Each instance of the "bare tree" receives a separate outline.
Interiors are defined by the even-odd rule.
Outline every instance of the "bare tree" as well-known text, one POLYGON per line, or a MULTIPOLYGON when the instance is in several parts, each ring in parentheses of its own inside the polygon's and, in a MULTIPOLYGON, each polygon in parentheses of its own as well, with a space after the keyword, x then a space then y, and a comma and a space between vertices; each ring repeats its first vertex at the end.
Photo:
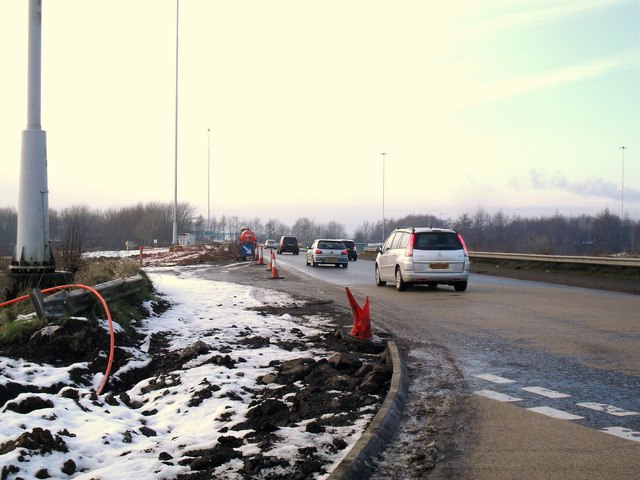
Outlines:
POLYGON ((12 208, 0 208, 0 255, 7 256, 11 254, 17 235, 17 212, 12 208))
POLYGON ((80 206, 71 207, 62 211, 61 218, 65 231, 64 236, 59 253, 61 260, 61 269, 74 273, 78 271, 83 265, 83 261, 82 256, 84 239, 92 221, 92 216, 87 206, 80 206))
POLYGON ((323 232, 322 236, 330 238, 343 238, 347 236, 345 230, 344 225, 333 220, 324 225, 323 232))
POLYGON ((292 228, 292 233, 297 236, 300 241, 305 242, 309 242, 313 240, 314 236, 314 230, 315 226, 314 221, 306 217, 302 217, 297 219, 292 228))

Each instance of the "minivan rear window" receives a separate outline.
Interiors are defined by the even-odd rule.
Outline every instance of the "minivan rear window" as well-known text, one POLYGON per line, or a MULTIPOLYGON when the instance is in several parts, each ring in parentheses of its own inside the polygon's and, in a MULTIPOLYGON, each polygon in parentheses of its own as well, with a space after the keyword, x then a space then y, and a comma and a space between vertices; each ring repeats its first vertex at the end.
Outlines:
POLYGON ((450 232, 421 232, 415 234, 414 244, 413 248, 417 250, 457 250, 464 249, 456 233, 450 232))

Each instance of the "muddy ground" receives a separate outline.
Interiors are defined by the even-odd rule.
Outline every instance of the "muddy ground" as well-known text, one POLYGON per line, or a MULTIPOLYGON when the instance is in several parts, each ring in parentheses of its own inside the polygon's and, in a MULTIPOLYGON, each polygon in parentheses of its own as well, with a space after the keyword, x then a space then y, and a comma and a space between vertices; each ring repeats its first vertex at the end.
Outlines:
MULTIPOLYGON (((189 465, 191 472, 177 478, 198 480, 211 479, 213 470, 232 459, 243 459, 243 468, 238 472, 243 478, 288 479, 306 479, 327 473, 328 466, 319 453, 310 448, 300 452, 299 457, 277 459, 267 455, 254 454, 245 458, 238 448, 244 442, 260 445, 265 452, 270 450, 279 428, 295 425, 313 418, 306 431, 319 433, 336 426, 353 425, 361 418, 362 408, 368 406, 377 410, 388 391, 392 372, 384 338, 374 342, 345 341, 340 332, 348 331, 353 322, 347 303, 308 295, 293 295, 303 301, 282 307, 266 306, 255 309, 266 316, 289 314, 298 317, 321 314, 335 319, 335 324, 320 335, 290 340, 279 348, 304 351, 313 348, 329 352, 325 358, 317 359, 303 354, 298 359, 275 363, 276 374, 265 376, 261 381, 278 387, 256 390, 253 395, 251 414, 241 423, 229 424, 228 429, 212 449, 190 451, 180 465, 189 465), (252 430, 245 438, 239 438, 237 431, 252 430)), ((105 371, 106 359, 97 353, 108 349, 109 341, 107 333, 85 321, 67 321, 63 329, 50 336, 34 336, 30 342, 0 349, 0 355, 55 365, 87 362, 88 366, 72 376, 76 388, 57 385, 43 389, 34 386, 11 383, 0 385, 0 407, 14 411, 28 412, 42 407, 36 394, 43 392, 55 394, 64 391, 64 395, 77 395, 79 388, 88 388, 91 378, 105 371), (31 393, 28 400, 13 402, 22 393, 31 393)), ((123 404, 133 409, 144 408, 131 401, 127 392, 144 378, 157 378, 159 382, 151 382, 150 388, 162 388, 160 382, 207 349, 207 345, 194 345, 182 352, 168 352, 162 335, 151 339, 152 362, 148 366, 110 379, 103 395, 94 397, 95 401, 110 404, 123 404)), ((31 455, 41 454, 62 448, 60 432, 32 431, 13 441, 0 443, 0 465, 3 452, 19 448, 31 455)), ((245 268, 242 273, 234 273, 235 259, 204 269, 212 279, 276 287, 262 267, 245 268)), ((122 347, 139 348, 143 339, 135 332, 135 324, 130 332, 117 335, 113 372, 126 363, 130 354, 122 347)), ((230 350, 222 350, 212 357, 213 361, 232 370, 237 366, 230 358, 230 350)), ((216 385, 210 384, 210 391, 199 390, 192 400, 193 406, 215 393, 216 385)), ((3 465, 0 478, 20 478, 15 469, 20 465, 3 465)), ((151 304, 155 314, 171 307, 170 299, 159 299, 151 304)), ((334 453, 344 451, 348 445, 340 438, 335 438, 332 447, 334 453)), ((270 339, 248 336, 244 341, 255 343, 256 348, 270 339)), ((43 471, 38 478, 50 478, 55 473, 43 471)), ((74 475, 74 467, 70 464, 65 474, 74 475)), ((158 461, 175 461, 169 457, 158 461)))

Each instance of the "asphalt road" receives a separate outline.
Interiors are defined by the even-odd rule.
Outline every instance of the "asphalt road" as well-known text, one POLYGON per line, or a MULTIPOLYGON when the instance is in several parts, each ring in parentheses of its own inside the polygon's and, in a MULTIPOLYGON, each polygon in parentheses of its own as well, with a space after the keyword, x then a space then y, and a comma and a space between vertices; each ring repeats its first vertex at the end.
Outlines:
POLYGON ((349 269, 305 266, 304 251, 299 256, 277 255, 277 263, 284 270, 310 277, 311 285, 348 286, 361 302, 370 297, 373 330, 394 334, 403 348, 412 378, 411 398, 406 423, 400 426, 396 444, 391 446, 376 478, 429 478, 506 479, 516 478, 537 479, 640 479, 640 296, 478 275, 471 275, 467 292, 459 293, 444 285, 433 291, 420 286, 401 293, 391 287, 375 287, 372 261, 349 262, 349 269), (401 466, 413 457, 408 442, 416 447, 446 432, 452 430, 445 459, 442 450, 435 469, 418 469, 401 466), (424 398, 443 404, 442 399, 459 404, 449 410, 462 416, 434 426, 428 416, 421 419, 420 411, 428 407, 424 398), (430 437, 419 430, 428 428, 437 431, 430 437))

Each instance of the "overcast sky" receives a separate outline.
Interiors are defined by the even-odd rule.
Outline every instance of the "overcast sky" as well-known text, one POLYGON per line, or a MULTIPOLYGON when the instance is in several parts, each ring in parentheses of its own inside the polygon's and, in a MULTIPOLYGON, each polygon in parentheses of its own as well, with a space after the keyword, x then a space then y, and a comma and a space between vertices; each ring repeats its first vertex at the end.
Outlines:
MULTIPOLYGON (((344 1, 180 1, 179 65, 178 200, 194 205, 203 216, 220 214, 279 219, 290 224, 303 215, 323 223, 333 219, 350 226, 381 219, 383 202, 383 152, 387 152, 384 163, 384 205, 387 218, 422 212, 451 218, 481 208, 513 215, 594 214, 606 208, 621 214, 622 149, 624 144, 624 210, 631 218, 640 219, 640 2, 606 0, 344 1)), ((174 186, 176 0, 43 0, 42 127, 47 133, 49 205, 57 209, 79 204, 104 209, 149 201, 173 202, 174 186)), ((0 163, 0 207, 17 206, 21 132, 26 128, 28 0, 3 0, 0 4, 0 163)))

